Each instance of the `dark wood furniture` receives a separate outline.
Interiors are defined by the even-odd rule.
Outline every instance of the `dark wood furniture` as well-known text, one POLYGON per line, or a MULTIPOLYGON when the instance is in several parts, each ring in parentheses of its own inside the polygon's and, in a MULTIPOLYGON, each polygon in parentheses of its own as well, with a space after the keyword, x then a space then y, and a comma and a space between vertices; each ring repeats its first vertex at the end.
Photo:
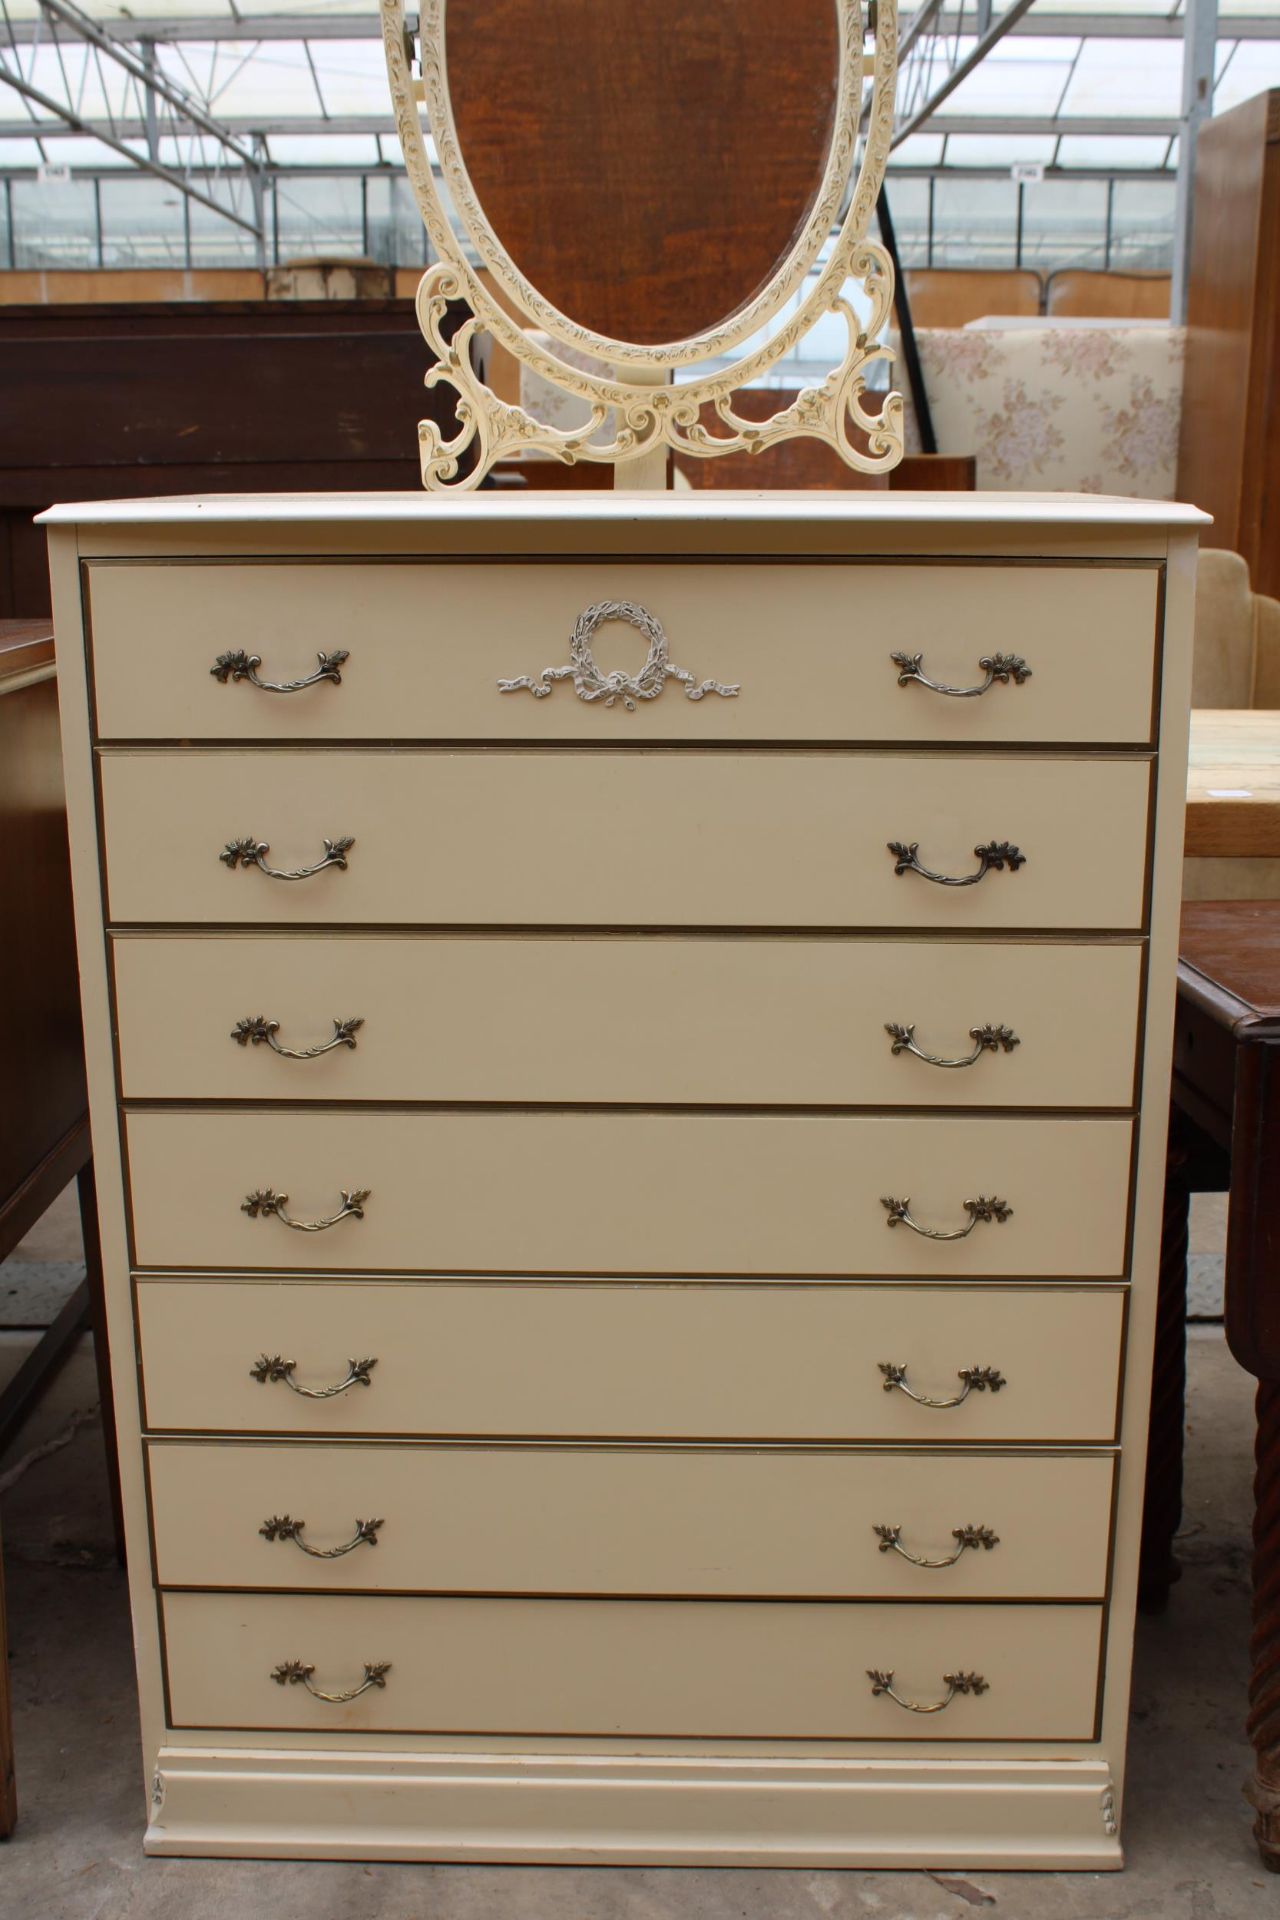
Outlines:
POLYGON ((421 486, 415 424, 427 416, 456 431, 456 417, 444 392, 424 392, 422 377, 432 362, 408 299, 389 300, 171 303, 148 306, 52 306, 0 308, 0 383, 5 430, 0 437, 0 617, 47 615, 50 604, 44 536, 31 522, 36 513, 57 502, 200 492, 416 490, 421 486))
POLYGON ((1174 1057, 1173 1098, 1141 1587, 1147 1605, 1161 1604, 1175 1575, 1171 1543, 1180 1517, 1184 1408, 1187 1209, 1193 1191, 1228 1190, 1230 1198, 1226 1264, 1226 1335, 1233 1357, 1258 1380, 1251 1660, 1248 1730, 1255 1752, 1255 1776, 1247 1791, 1257 1813, 1255 1832, 1264 1865, 1280 1872, 1280 902, 1187 903, 1183 910, 1174 1057))
POLYGON ((1197 142, 1185 371, 1177 495, 1214 515, 1213 544, 1233 549, 1247 559, 1254 591, 1280 596, 1280 89, 1274 89, 1204 123, 1197 142))
MULTIPOLYGON (((80 1333, 92 1325, 118 1541, 122 1540, 113 1438, 114 1425, 85 1082, 57 705, 53 635, 48 621, 0 621, 0 899, 4 901, 5 937, 0 940, 0 1002, 6 1013, 3 1087, 0 1091, 0 1261, 8 1257, 57 1195, 74 1179, 78 1181, 87 1276, 0 1394, 0 1452, 4 1451, 80 1333)), ((2 1574, 0 1565, 0 1837, 8 1836, 16 1818, 2 1574)))

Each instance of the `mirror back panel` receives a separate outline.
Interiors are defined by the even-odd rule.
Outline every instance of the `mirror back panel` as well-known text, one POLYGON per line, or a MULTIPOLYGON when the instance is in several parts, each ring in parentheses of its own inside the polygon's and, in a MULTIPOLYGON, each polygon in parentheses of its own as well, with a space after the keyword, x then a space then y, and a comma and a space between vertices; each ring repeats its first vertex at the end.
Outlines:
POLYGON ((788 250, 816 195, 830 145, 837 88, 838 32, 833 0, 738 0, 728 22, 724 0, 448 0, 445 55, 460 149, 480 204, 522 272, 553 305, 600 334, 655 345, 701 331, 737 311, 765 282, 788 250))

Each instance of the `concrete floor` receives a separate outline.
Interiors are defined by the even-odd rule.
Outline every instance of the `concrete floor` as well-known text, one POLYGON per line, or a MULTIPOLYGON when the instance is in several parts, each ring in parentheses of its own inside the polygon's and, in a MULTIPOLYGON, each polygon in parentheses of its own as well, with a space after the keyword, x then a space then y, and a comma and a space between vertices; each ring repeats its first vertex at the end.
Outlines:
MULTIPOLYGON (((446 1867, 314 1863, 158 1861, 142 1857, 143 1797, 124 1580, 113 1559, 98 1425, 89 1417, 57 1450, 30 1461, 34 1449, 65 1436, 96 1395, 91 1354, 81 1348, 0 1468, 0 1503, 8 1586, 21 1825, 0 1854, 0 1920, 374 1920, 710 1920, 952 1920, 978 1909, 1020 1920, 1280 1920, 1280 1878, 1264 1874, 1254 1853, 1241 1785, 1250 1768, 1243 1727, 1249 1611, 1248 1574, 1252 1432, 1251 1383, 1230 1362, 1218 1327, 1192 1329, 1186 1518, 1179 1549, 1185 1572, 1166 1616, 1140 1622, 1125 1833, 1129 1866, 1122 1875, 939 1874, 446 1867)), ((0 1333, 0 1378, 15 1364, 22 1335, 0 1333)), ((42 1257, 67 1258, 58 1241, 42 1257)))

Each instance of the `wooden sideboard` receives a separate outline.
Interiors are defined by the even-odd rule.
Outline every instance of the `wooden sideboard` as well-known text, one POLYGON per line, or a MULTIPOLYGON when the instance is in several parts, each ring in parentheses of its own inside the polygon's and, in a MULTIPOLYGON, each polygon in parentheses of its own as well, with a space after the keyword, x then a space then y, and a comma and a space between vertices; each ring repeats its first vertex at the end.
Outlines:
POLYGON ((1280 89, 1273 89, 1202 125, 1197 145, 1187 348, 1176 496, 1214 515, 1213 544, 1237 551, 1248 561, 1254 591, 1280 597, 1280 89))
POLYGON ((419 481, 416 424, 426 416, 453 430, 453 408, 442 392, 424 392, 423 375, 432 362, 408 299, 390 300, 166 303, 147 306, 44 306, 0 308, 0 379, 5 425, 0 441, 0 617, 47 616, 50 604, 45 542, 32 517, 57 500, 239 492, 416 488, 419 481))

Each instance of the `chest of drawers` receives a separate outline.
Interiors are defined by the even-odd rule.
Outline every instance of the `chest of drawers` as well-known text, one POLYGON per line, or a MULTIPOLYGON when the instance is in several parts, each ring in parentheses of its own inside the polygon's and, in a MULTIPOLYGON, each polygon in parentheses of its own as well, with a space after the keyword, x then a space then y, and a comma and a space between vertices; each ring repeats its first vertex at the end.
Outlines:
POLYGON ((543 497, 235 499, 55 509, 50 526, 77 912, 154 1854, 837 1865, 1117 1866, 1177 918, 1196 519, 1189 510, 1087 499, 549 495, 543 497))

